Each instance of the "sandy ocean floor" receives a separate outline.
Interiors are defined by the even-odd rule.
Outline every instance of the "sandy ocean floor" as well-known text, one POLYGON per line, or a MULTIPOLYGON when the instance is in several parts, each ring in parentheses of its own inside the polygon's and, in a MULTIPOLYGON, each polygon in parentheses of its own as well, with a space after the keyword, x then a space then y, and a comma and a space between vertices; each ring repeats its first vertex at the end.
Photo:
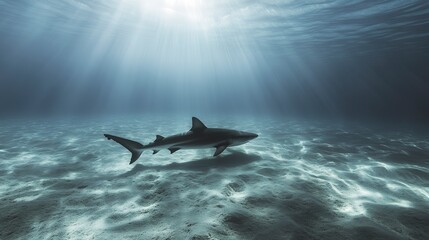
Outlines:
POLYGON ((200 118, 209 127, 225 127, 258 133, 259 137, 244 145, 228 149, 217 158, 211 157, 215 149, 199 150, 180 150, 172 155, 166 150, 154 155, 148 150, 134 165, 129 165, 130 153, 121 146, 104 138, 102 133, 109 133, 147 143, 155 139, 155 133, 166 136, 189 130, 191 123, 190 117, 177 119, 140 117, 104 120, 70 121, 31 121, 1 122, 0 130, 0 239, 366 239, 429 239, 429 138, 427 134, 403 131, 373 129, 369 127, 316 122, 305 122, 276 119, 230 119, 200 118))

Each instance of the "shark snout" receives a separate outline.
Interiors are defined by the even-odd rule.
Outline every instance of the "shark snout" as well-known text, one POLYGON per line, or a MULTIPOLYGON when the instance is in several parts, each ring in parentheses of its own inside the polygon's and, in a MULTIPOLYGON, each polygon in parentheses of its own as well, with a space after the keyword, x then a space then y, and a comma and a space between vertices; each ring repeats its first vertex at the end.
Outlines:
POLYGON ((257 138, 258 136, 258 134, 252 133, 250 133, 249 136, 251 139, 257 138))
POLYGON ((258 134, 246 132, 242 132, 241 137, 242 137, 248 140, 251 140, 258 137, 258 134))

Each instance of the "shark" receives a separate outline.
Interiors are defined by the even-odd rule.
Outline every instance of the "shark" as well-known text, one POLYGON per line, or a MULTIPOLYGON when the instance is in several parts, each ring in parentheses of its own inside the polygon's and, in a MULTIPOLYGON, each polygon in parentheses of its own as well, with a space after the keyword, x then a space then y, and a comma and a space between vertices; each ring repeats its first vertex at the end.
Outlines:
POLYGON ((216 148, 213 157, 216 157, 229 147, 241 145, 259 136, 257 134, 253 133, 222 128, 207 128, 204 123, 196 117, 192 117, 192 128, 187 132, 165 137, 156 134, 156 139, 152 142, 145 145, 135 141, 108 134, 103 134, 108 140, 112 140, 120 144, 131 152, 131 159, 129 164, 132 164, 139 159, 144 150, 152 150, 154 155, 163 149, 168 149, 172 154, 181 149, 191 149, 212 148, 216 148))

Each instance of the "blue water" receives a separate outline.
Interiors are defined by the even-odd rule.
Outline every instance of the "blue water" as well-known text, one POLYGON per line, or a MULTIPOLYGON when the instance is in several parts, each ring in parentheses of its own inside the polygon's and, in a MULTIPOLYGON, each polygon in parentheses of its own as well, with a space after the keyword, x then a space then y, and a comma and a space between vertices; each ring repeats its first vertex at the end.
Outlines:
POLYGON ((164 112, 181 114, 216 113, 222 114, 237 112, 253 114, 308 115, 348 118, 370 116, 375 118, 428 120, 428 85, 426 80, 429 76, 427 69, 429 33, 429 4, 426 0, 347 1, 343 0, 331 1, 220 1, 174 0, 156 1, 132 0, 88 1, 74 0, 18 1, 0 0, 0 43, 1 111, 8 114, 43 114, 133 113, 164 112))
POLYGON ((429 161, 429 81, 429 2, 425 0, 334 0, 286 1, 214 0, 42 0, 0 0, 0 239, 376 239, 428 239, 429 161), (173 154, 163 151, 155 155, 148 151, 133 165, 129 165, 130 152, 102 136, 105 132, 145 143, 154 141, 156 133, 165 136, 190 130, 192 116, 198 117, 209 127, 222 127, 257 133, 259 137, 244 145, 229 148, 217 158, 213 158, 214 149, 180 150, 173 154))

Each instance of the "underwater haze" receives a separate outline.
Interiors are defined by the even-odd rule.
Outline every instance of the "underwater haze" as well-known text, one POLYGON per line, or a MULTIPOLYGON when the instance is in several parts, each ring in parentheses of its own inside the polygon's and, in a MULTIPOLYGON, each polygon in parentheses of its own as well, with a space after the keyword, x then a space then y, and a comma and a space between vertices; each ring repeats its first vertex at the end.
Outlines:
POLYGON ((127 0, 92 1, 74 0, 14 1, 0 0, 0 42, 1 112, 14 113, 73 113, 118 112, 219 113, 242 112, 254 114, 307 115, 404 118, 415 120, 428 119, 429 99, 428 91, 429 25, 429 4, 426 0, 344 1, 292 1, 218 1, 172 0, 159 1, 127 0))
POLYGON ((0 239, 422 239, 429 239, 429 58, 429 0, 262 0, 0 0, 0 239), (230 147, 214 158, 215 148, 193 150, 181 149, 174 154, 165 149, 156 154, 145 150, 139 160, 130 165, 130 152, 118 144, 105 138, 102 134, 112 134, 146 144, 154 141, 156 135, 166 136, 189 131, 193 115, 210 128, 226 128, 255 133, 259 136, 244 145, 230 147))

